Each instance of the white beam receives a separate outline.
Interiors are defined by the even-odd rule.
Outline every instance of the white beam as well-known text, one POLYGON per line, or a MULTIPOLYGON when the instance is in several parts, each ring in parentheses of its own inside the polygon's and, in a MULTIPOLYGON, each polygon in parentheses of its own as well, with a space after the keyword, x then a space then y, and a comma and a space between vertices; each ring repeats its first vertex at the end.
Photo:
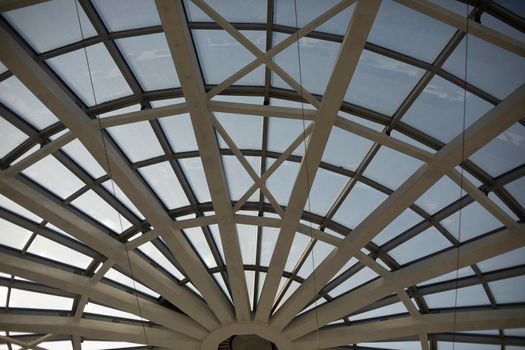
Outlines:
POLYGON ((58 335, 72 335, 101 340, 131 342, 141 344, 146 344, 146 337, 149 346, 157 346, 183 350, 194 349, 196 350, 200 348, 199 342, 180 333, 165 329, 165 328, 118 323, 87 319, 81 319, 76 321, 71 317, 28 315, 4 314, 0 314, 0 328, 7 331, 14 332, 50 333, 58 335))
MULTIPOLYGON (((251 319, 251 313, 239 241, 231 207, 231 202, 212 119, 213 117, 207 105, 208 101, 195 52, 181 1, 156 0, 156 4, 175 66, 177 70, 182 90, 186 99, 207 182, 216 214, 226 263, 231 292, 235 306, 237 320, 247 320, 251 319)), ((231 309, 222 308, 224 315, 220 317, 222 321, 227 322, 232 321, 231 309)), ((210 296, 206 295, 206 299, 210 296)))
POLYGON ((320 307, 316 310, 308 312, 294 320, 285 328, 284 333, 292 339, 300 337, 316 329, 318 324, 326 324, 352 313, 380 299, 408 286, 412 286, 427 280, 501 254, 511 250, 525 246, 525 227, 523 223, 518 229, 507 229, 479 239, 464 245, 457 249, 451 249, 390 273, 387 277, 378 279, 332 301, 320 307))
POLYGON ((292 190, 277 242, 275 247, 257 308, 256 320, 264 322, 268 321, 278 287, 297 227, 313 182, 323 153, 338 112, 358 61, 380 4, 380 1, 359 1, 355 8, 337 59, 318 112, 318 117, 316 121, 296 180, 292 190))
POLYGON ((465 331, 497 329, 520 328, 525 327, 524 309, 518 307, 510 309, 484 310, 451 312, 421 315, 418 320, 411 317, 404 317, 381 321, 375 321, 321 330, 310 334, 294 341, 295 350, 310 350, 356 343, 380 341, 386 339, 394 339, 426 333, 460 332, 465 331))
POLYGON ((525 83, 498 105, 484 115, 464 131, 464 135, 460 134, 433 156, 432 161, 423 165, 413 174, 392 194, 361 222, 344 240, 343 244, 332 252, 314 271, 316 275, 315 288, 313 279, 309 276, 279 310, 271 324, 279 328, 285 327, 289 322, 317 293, 344 265, 351 257, 415 201, 445 174, 451 169, 463 161, 463 157, 467 158, 516 122, 520 120, 525 113, 525 83))
POLYGON ((164 241, 188 276, 206 299, 209 306, 219 319, 228 319, 231 312, 230 304, 199 258, 180 231, 173 228, 173 221, 158 200, 139 177, 130 167, 119 151, 96 126, 93 122, 60 87, 52 78, 5 28, 0 27, 0 39, 2 46, 0 53, 0 59, 36 97, 40 99, 53 114, 59 118, 84 145, 105 170, 109 173, 122 190, 155 229, 163 232, 164 241))
POLYGON ((435 5, 427 0, 394 0, 399 3, 421 13, 451 26, 466 33, 476 36, 481 39, 514 53, 525 58, 525 44, 502 33, 478 23, 471 19, 468 19, 468 25, 466 17, 455 13, 440 6, 435 5))

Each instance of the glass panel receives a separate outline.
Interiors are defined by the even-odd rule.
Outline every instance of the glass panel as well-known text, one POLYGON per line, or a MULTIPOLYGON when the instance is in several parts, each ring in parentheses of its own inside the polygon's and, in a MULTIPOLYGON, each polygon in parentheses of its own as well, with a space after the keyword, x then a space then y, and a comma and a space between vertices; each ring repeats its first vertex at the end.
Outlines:
POLYGON ((338 286, 329 292, 329 296, 335 297, 347 292, 366 283, 367 282, 378 276, 374 271, 367 267, 364 267, 356 273, 347 279, 338 286))
POLYGON ((199 150, 198 148, 189 114, 180 115, 159 119, 159 122, 171 147, 174 152, 182 152, 199 150))
POLYGON ((506 279, 493 282, 489 282, 489 286, 498 304, 503 303, 520 303, 525 301, 525 293, 522 292, 525 290, 525 276, 519 276, 515 277, 506 279))
POLYGON ((379 149, 379 150, 370 163, 364 172, 364 176, 381 184, 386 186, 394 191, 409 178, 424 162, 384 146, 379 149))
POLYGON ((254 296, 255 276, 255 271, 245 271, 245 276, 247 287, 250 305, 251 310, 253 311, 254 300, 254 296))
POLYGON ((304 263, 298 273, 298 275, 305 278, 310 276, 314 268, 317 268, 321 263, 335 248, 334 246, 321 241, 317 241, 314 246, 314 247, 305 260, 304 263))
POLYGON ((493 177, 496 177, 507 171, 519 166, 525 163, 525 127, 518 122, 508 129, 471 156, 470 159, 493 177))
POLYGON ((148 122, 144 121, 114 127, 106 129, 115 140, 118 145, 124 152, 131 162, 135 162, 163 155, 164 153, 152 128, 148 122))
MULTIPOLYGON (((291 191, 295 182, 300 165, 299 163, 287 161, 284 161, 277 169, 268 179, 266 182, 267 187, 272 194, 280 205, 287 206, 291 191)), ((267 158, 267 169, 271 166, 275 160, 272 158, 267 158)))
POLYGON ((256 261, 257 241, 257 226, 240 224, 236 224, 237 228, 239 242, 241 250, 242 257, 242 261, 244 265, 255 265, 256 261))
MULTIPOLYGON (((283 118, 270 117, 268 123, 268 142, 267 147, 269 151, 283 153, 290 145, 303 131, 311 122, 306 122, 303 124, 302 120, 299 120, 283 118)), ((305 146, 304 141, 291 153, 295 155, 303 155, 305 146)))
POLYGON ((352 321, 360 320, 378 317, 383 317, 388 315, 403 314, 408 312, 402 302, 399 302, 392 304, 372 310, 362 313, 351 316, 350 319, 352 321))
MULTIPOLYGON (((275 307, 277 311, 289 298, 297 289, 300 285, 298 282, 294 281, 292 281, 279 303, 276 307, 275 307)), ((282 278, 281 280, 282 282, 287 281, 287 279, 282 278)))
MULTIPOLYGON (((239 200, 254 183, 254 182, 247 172, 235 156, 222 156, 222 160, 231 199, 234 200, 239 200)), ((246 157, 246 159, 257 175, 260 175, 261 159, 260 157, 246 157)), ((249 201, 257 201, 259 197, 259 190, 256 190, 248 200, 249 201)))
POLYGON ((403 122, 445 143, 449 142, 463 131, 463 119, 465 114, 465 127, 469 126, 480 117, 490 110, 493 106, 489 103, 472 94, 467 93, 467 100, 466 111, 464 106, 465 98, 464 90, 436 75, 429 83, 418 97, 402 119, 403 122))
POLYGON ((284 271, 292 272, 295 266, 299 260, 305 250, 307 245, 311 239, 307 236, 299 233, 295 233, 291 248, 286 263, 284 271))
POLYGON ((118 185, 111 180, 103 183, 102 184, 103 187, 109 192, 113 195, 118 198, 118 200, 122 203, 129 209, 138 217, 142 220, 144 220, 144 217, 122 190, 118 187, 118 185))
MULTIPOLYGON (((438 342, 438 349, 441 350, 500 350, 502 346, 498 345, 482 344, 464 343, 454 342, 455 343, 449 342, 438 342)), ((514 350, 508 347, 507 345, 505 349, 514 350)))
POLYGON ((0 101, 10 109, 32 125, 38 129, 43 129, 59 120, 41 103, 39 99, 14 76, 11 77, 0 82, 0 101))
POLYGON ((55 1, 48 1, 28 7, 22 8, 7 12, 2 14, 9 22, 37 52, 43 52, 75 42, 79 41, 83 38, 88 38, 96 35, 96 32, 80 5, 70 0, 57 0, 55 1), (77 9, 80 16, 80 25, 77 14, 77 9))
POLYGON ((278 237, 281 228, 263 227, 262 229, 262 233, 260 251, 260 266, 269 266, 270 262, 278 237))
MULTIPOLYGON (((84 340, 82 343, 82 350, 97 350, 116 349, 125 348, 136 347, 140 344, 134 343, 125 342, 111 341, 100 341, 84 340)), ((144 341, 145 345, 146 341, 144 341)))
POLYGON ((160 20, 157 9, 153 0, 114 0, 110 1, 100 0, 95 0, 93 3, 107 27, 111 32, 129 29, 146 27, 160 25, 160 20))
POLYGON ((131 223, 122 216, 97 194, 93 190, 89 190, 71 202, 71 204, 107 227, 116 232, 121 232, 132 226, 131 223))
POLYGON ((30 231, 21 227, 1 218, 0 219, 0 244, 8 246, 19 250, 23 249, 27 241, 31 235, 30 231))
POLYGON ((423 70, 399 61, 365 50, 362 53, 348 89, 345 95, 345 101, 391 116, 401 104, 423 74, 423 70))
POLYGON ((91 154, 78 139, 69 143, 61 149, 80 166, 94 178, 98 178, 106 174, 104 170, 91 154))
POLYGON ((496 0, 495 2, 499 4, 512 12, 516 13, 520 16, 525 18, 525 8, 524 3, 520 0, 496 0))
POLYGON ((184 279, 184 275, 163 255, 150 241, 148 243, 141 245, 138 249, 158 264, 164 269, 176 278, 180 280, 184 279))
POLYGON ((200 157, 181 159, 179 163, 191 187, 197 198, 200 203, 209 202, 211 201, 211 196, 208 187, 201 159, 200 157))
POLYGON ((361 182, 357 182, 333 217, 333 220, 342 224, 348 228, 353 229, 387 198, 387 195, 372 188, 361 182))
MULTIPOLYGON (((337 56, 339 52, 340 44, 336 42, 322 40, 309 37, 304 37, 299 40, 299 51, 296 44, 291 45, 273 58, 273 61, 289 74, 293 79, 299 83, 302 81, 302 85, 305 90, 311 93, 320 94, 324 94, 329 79, 336 61, 337 56), (300 54, 300 62, 301 72, 299 72, 299 63, 298 50, 300 54)), ((292 88, 278 76, 272 72, 271 82, 272 86, 287 89, 292 88)), ((274 43, 282 41, 290 35, 279 33, 274 33, 273 36, 274 43)))
MULTIPOLYGON (((239 70, 250 62, 256 58, 253 55, 225 31, 221 30, 193 30, 192 33, 198 57, 206 84, 219 84, 231 75, 239 70), (228 65, 223 63, 228 61, 228 65)), ((264 85, 264 66, 260 66, 249 74, 233 84, 235 85, 264 85)), ((266 31, 240 31, 244 36, 258 47, 261 51, 265 52, 266 40, 266 31)))
POLYGON ((63 340, 65 341, 52 341, 39 343, 38 346, 45 348, 47 348, 57 350, 73 350, 73 347, 71 341, 67 340, 63 340))
POLYGON ((39 235, 37 235, 29 247, 28 252, 53 260, 85 269, 89 266, 93 259, 77 251, 58 243, 39 235))
POLYGON ((430 63, 434 61, 455 32, 454 28, 434 19, 419 13, 405 6, 396 3, 392 1, 383 1, 377 14, 371 31, 368 37, 368 41, 378 45, 430 63))
POLYGON ((376 236, 371 240, 376 244, 380 246, 387 242, 396 237, 407 230, 423 220, 423 218, 410 209, 406 209, 404 212, 395 219, 389 223, 389 225, 384 229, 376 236))
POLYGON ((164 33, 153 34, 126 38, 117 40, 117 44, 144 90, 155 90, 179 87, 180 83, 164 33))
POLYGON ((373 142, 338 128, 332 128, 325 150, 323 154, 322 161, 334 165, 343 167, 349 170, 356 170, 359 165, 373 144, 373 142), (342 152, 342 150, 351 150, 351 152, 342 152))
POLYGON ((457 200, 462 192, 459 187, 447 177, 443 177, 438 181, 418 199, 415 203, 417 205, 428 213, 433 214, 447 205, 457 200))
MULTIPOLYGON (((240 149, 261 149, 262 143, 262 134, 263 118, 252 116, 247 116, 222 113, 215 113, 218 120, 226 131, 235 144, 240 149)), ((219 141, 220 148, 229 148, 224 140, 217 133, 219 141)))
POLYGON ((480 285, 471 286, 447 291, 428 295, 424 295, 424 299, 431 309, 441 308, 456 307, 454 306, 460 307, 480 305, 490 305, 490 302, 482 286, 480 285))
POLYGON ((27 308, 61 310, 71 310, 73 303, 73 299, 54 295, 39 293, 23 290, 11 288, 11 291, 9 303, 9 307, 14 308, 27 308))
POLYGON ((139 169, 140 174, 144 177, 149 184, 168 209, 172 209, 189 205, 189 202, 173 170, 168 162, 164 162, 145 167, 139 169))
POLYGON ((0 130, 2 130, 2 137, 0 140, 0 158, 2 158, 6 155, 25 140, 29 137, 17 128, 6 120, 0 116, 0 130))
POLYGON ((26 218, 34 222, 38 222, 42 221, 42 219, 28 210, 23 207, 12 201, 8 198, 0 194, 0 207, 4 208, 10 211, 26 218))
POLYGON ((128 319, 141 320, 142 318, 136 315, 126 312, 112 308, 93 303, 87 303, 84 309, 84 312, 87 313, 109 316, 128 319))
POLYGON ((400 341, 398 342, 380 342, 366 343, 362 343, 356 344, 359 346, 373 348, 383 349, 396 350, 421 350, 421 343, 418 341, 400 341))
MULTIPOLYGON (((304 210, 323 216, 326 214, 331 206, 335 201, 337 197, 343 189, 346 184, 349 180, 349 178, 321 168, 319 168, 316 174, 316 176, 311 188, 309 197, 304 210)), ((311 183, 311 178, 309 180, 311 183)))
POLYGON ((466 241, 503 226, 499 221, 486 210, 477 202, 473 202, 440 222, 443 226, 447 230, 462 242, 466 241), (458 226, 461 221, 461 228, 458 226), (462 237, 458 237, 460 233, 462 237))
MULTIPOLYGON (((340 2, 336 0, 326 0, 322 1, 310 0, 304 0, 296 3, 292 0, 278 0, 274 2, 274 23, 292 27, 302 27, 340 2), (297 11, 297 24, 296 21, 296 9, 297 11)), ((354 6, 350 6, 316 29, 316 31, 342 35, 346 32, 353 10, 354 6)))
POLYGON ((68 85, 87 105, 92 106, 96 104, 132 94, 131 90, 103 43, 99 43, 86 48, 88 62, 86 59, 84 48, 52 58, 46 61, 68 85), (90 74, 93 82, 93 89, 91 85, 90 74), (95 99, 93 96, 94 89, 95 99))
MULTIPOLYGON (((156 298, 160 295, 138 282, 133 280, 127 276, 118 271, 114 269, 109 269, 107 273, 103 277, 137 290, 144 293, 152 296, 156 298)), ((146 246, 147 244, 143 245, 146 246)))
MULTIPOLYGON (((210 6, 226 20, 229 22, 252 23, 266 23, 267 5, 266 0, 233 0, 204 0, 210 6)), ((194 22, 214 22, 213 20, 189 0, 185 0, 184 3, 187 15, 189 21, 194 22)))
POLYGON ((191 243, 194 248, 205 263, 208 268, 213 268, 217 266, 217 264, 214 258, 203 232, 201 228, 193 228, 185 229, 184 232, 186 236, 191 243))
POLYGON ((481 16, 481 21, 483 25, 493 29, 502 33, 512 38, 520 41, 525 42, 525 34, 511 26, 496 18, 487 13, 483 13, 481 16))
POLYGON ((36 163, 25 169, 22 173, 30 178, 64 200, 66 198, 84 186, 84 183, 79 179, 69 170, 65 166, 52 156, 47 156, 36 163))
POLYGON ((451 246, 451 243, 443 237, 439 231, 433 227, 431 227, 400 245, 390 251, 389 253, 399 264, 403 265, 407 263, 426 256, 451 246))
POLYGON ((1 62, 0 63, 0 74, 5 72, 7 71, 7 67, 1 62))
POLYGON ((522 177, 504 186, 520 204, 524 207, 525 207, 525 177, 522 177))
POLYGON ((224 262, 225 260, 224 253, 222 245, 221 236, 217 224, 213 224, 208 226, 211 232, 215 243, 223 261, 224 262))
MULTIPOLYGON (((467 81, 477 87, 478 87, 499 99, 503 99, 525 82, 525 61, 523 58, 471 35, 468 36, 467 70, 467 81)), ((464 38, 460 44, 445 63, 442 68, 463 80, 465 75, 465 59, 466 41, 464 38)))
POLYGON ((104 118, 117 115, 133 112, 137 112, 137 111, 141 110, 141 106, 139 104, 135 104, 126 107, 113 110, 109 112, 103 113, 99 115, 98 114, 98 118, 104 118))

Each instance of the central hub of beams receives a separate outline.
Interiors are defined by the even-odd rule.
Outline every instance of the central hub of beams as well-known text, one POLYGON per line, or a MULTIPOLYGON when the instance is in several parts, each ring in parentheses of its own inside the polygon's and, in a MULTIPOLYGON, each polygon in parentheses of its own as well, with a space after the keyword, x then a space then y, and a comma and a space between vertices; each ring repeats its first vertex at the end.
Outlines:
POLYGON ((270 350, 274 349, 273 344, 269 341, 265 339, 253 334, 247 335, 238 335, 234 336, 232 340, 231 345, 232 350, 270 350))

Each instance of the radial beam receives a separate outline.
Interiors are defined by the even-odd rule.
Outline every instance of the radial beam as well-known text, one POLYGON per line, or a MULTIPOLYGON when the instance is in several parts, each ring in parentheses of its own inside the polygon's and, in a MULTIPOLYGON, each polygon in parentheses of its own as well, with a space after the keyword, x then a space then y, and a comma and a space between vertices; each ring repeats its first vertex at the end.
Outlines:
POLYGON ((479 119, 434 155, 432 160, 428 163, 423 165, 413 174, 393 193, 360 223, 344 240, 343 244, 337 248, 314 270, 316 282, 311 275, 294 293, 280 309, 275 316, 272 325, 281 328, 286 326, 289 322, 317 293, 344 265, 350 258, 432 186, 445 174, 516 122, 520 120, 525 113, 525 83, 510 95, 510 96, 479 119))
POLYGON ((522 57, 525 57, 525 44, 502 33, 474 21, 442 7, 434 4, 426 0, 394 0, 399 3, 414 10, 447 24, 469 34, 476 36, 481 39, 514 53, 522 57))
POLYGON ((479 239, 458 248, 449 250, 390 273, 388 277, 379 279, 338 298, 312 311, 300 316, 286 327, 284 331, 290 338, 295 339, 316 329, 318 324, 326 324, 352 313, 364 307, 405 287, 414 285, 449 272, 471 265, 479 261, 485 260, 511 250, 525 246, 525 227, 522 223, 518 229, 507 229, 479 239))
POLYGON ((145 318, 175 331, 181 332, 196 339, 202 339, 207 335, 207 331, 198 325, 195 321, 184 315, 147 300, 102 283, 95 283, 89 278, 52 267, 43 265, 30 260, 0 252, 0 271, 34 281, 58 289, 85 296, 104 305, 145 318))
POLYGON ((156 0, 156 4, 178 74, 181 85, 187 104, 198 146, 218 223, 228 274, 237 320, 250 320, 251 314, 238 235, 231 207, 231 202, 213 123, 213 117, 207 105, 208 101, 195 52, 181 1, 156 0))
POLYGON ((28 51, 14 36, 4 24, 0 28, 0 39, 2 46, 0 53, 0 59, 33 93, 39 99, 59 118, 84 145, 105 170, 109 173, 122 190, 155 229, 163 232, 163 239, 192 282, 206 299, 209 306, 220 320, 231 320, 231 306, 213 278, 181 232, 173 227, 173 221, 158 200, 139 177, 130 167, 116 146, 98 129, 87 115, 58 85, 51 76, 35 59, 28 51))
POLYGON ((505 309, 465 311, 421 315, 418 320, 411 317, 405 317, 382 321, 365 322, 348 326, 336 327, 314 332, 293 342, 296 350, 310 350, 364 342, 371 342, 417 335, 423 333, 439 333, 448 332, 496 329, 521 328, 525 327, 525 320, 523 316, 524 308, 505 309))
POLYGON ((193 349, 197 350, 201 347, 199 342, 181 333, 175 332, 164 328, 122 323, 109 322, 105 321, 86 319, 81 319, 77 321, 72 317, 49 316, 45 316, 26 314, 22 315, 16 314, 0 314, 0 329, 12 332, 25 332, 63 334, 78 336, 100 340, 128 342, 142 344, 146 344, 150 346, 156 346, 184 350, 193 349))
POLYGON ((271 260, 269 269, 257 308, 256 320, 266 322, 269 317, 277 290, 298 224, 302 214, 323 153, 338 112, 351 79, 360 57, 369 32, 379 7, 380 1, 359 1, 355 8, 346 34, 340 49, 339 54, 319 109, 317 120, 314 125, 311 137, 292 190, 279 235, 271 260))
POLYGON ((50 222, 105 256, 111 258, 125 270, 129 272, 134 278, 148 286, 178 307, 202 325, 208 329, 216 328, 217 322, 209 308, 189 291, 175 283, 161 272, 156 269, 135 252, 129 252, 129 264, 127 258, 125 245, 111 238, 97 226, 80 217, 75 213, 49 197, 46 193, 36 188, 27 181, 17 177, 7 178, 0 171, 0 192, 23 207, 50 222))

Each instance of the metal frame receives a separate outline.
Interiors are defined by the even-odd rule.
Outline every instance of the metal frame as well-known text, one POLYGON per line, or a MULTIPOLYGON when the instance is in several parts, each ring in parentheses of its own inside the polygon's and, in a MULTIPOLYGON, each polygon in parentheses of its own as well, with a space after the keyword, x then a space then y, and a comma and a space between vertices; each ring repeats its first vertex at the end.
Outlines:
MULTIPOLYGON (((311 330, 314 312, 325 323, 341 317, 349 325, 347 316, 402 300, 409 311, 407 330, 399 329, 392 338, 420 339, 423 349, 435 348, 437 340, 450 339, 450 322, 445 314, 432 318, 422 295, 479 283, 485 288, 493 308, 498 308, 487 282, 525 274, 523 266, 484 274, 474 265, 479 260, 523 245, 523 225, 517 223, 484 195, 493 191, 521 221, 525 219, 525 209, 502 187, 525 174, 524 165, 494 179, 470 162, 456 157, 457 139, 446 146, 405 124, 400 119, 435 74, 498 106, 484 120, 489 124, 476 123, 467 139, 468 154, 473 152, 523 116, 523 87, 503 102, 442 70, 441 66, 464 36, 463 18, 429 3, 398 0, 402 4, 458 27, 458 31, 435 61, 430 64, 364 41, 368 32, 365 25, 354 18, 350 27, 364 35, 350 61, 341 53, 325 96, 311 95, 247 41, 238 30, 265 30, 267 34, 266 52, 272 51, 272 32, 294 33, 296 29, 273 24, 273 0, 268 1, 268 22, 264 24, 228 23, 202 1, 194 0, 217 23, 187 23, 181 3, 158 0, 157 5, 164 26, 109 33, 90 1, 82 0, 81 4, 99 35, 37 56, 5 20, 0 19, 2 42, 7 44, 0 57, 10 70, 0 76, 0 82, 15 73, 62 121, 42 130, 36 130, 4 105, 0 107, 2 116, 30 137, 1 160, 0 186, 4 194, 44 218, 44 222, 34 223, 4 209, 0 209, 0 217, 40 234, 93 257, 94 261, 87 270, 73 269, 67 265, 0 247, 0 271, 27 278, 38 283, 25 283, 2 279, 0 285, 75 297, 75 305, 70 316, 75 323, 62 317, 51 322, 64 322, 76 350, 80 348, 81 337, 144 341, 141 331, 129 326, 109 328, 108 324, 88 321, 90 316, 82 313, 87 300, 98 300, 106 305, 142 316, 175 332, 147 323, 150 345, 175 348, 166 342, 179 342, 181 348, 200 348, 199 341, 218 326, 251 319, 273 329, 280 329, 292 321, 282 333, 294 341, 294 349, 315 347, 312 333, 296 340, 311 330), (358 180, 391 196, 387 202, 395 203, 398 209, 385 211, 391 216, 370 216, 365 222, 392 219, 401 208, 403 190, 417 194, 443 174, 458 182, 458 174, 447 169, 461 162, 461 166, 484 183, 479 189, 466 182, 467 195, 432 216, 405 199, 406 205, 423 217, 421 222, 379 248, 365 237, 356 247, 366 246, 371 255, 356 252, 360 262, 327 284, 331 276, 353 253, 348 244, 365 229, 360 225, 354 232, 332 221, 332 217, 358 180), (355 64, 363 48, 422 68, 427 71, 391 118, 344 102, 333 92, 344 92, 353 71, 343 66, 355 64), (45 65, 46 59, 100 42, 105 45, 133 92, 132 96, 89 108, 45 65), (195 54, 189 29, 226 29, 267 66, 264 87, 229 86, 233 80, 214 86, 205 86, 195 54), (261 177, 259 202, 235 202, 230 199, 220 155, 235 155, 242 161, 245 156, 261 156, 261 174, 265 173, 267 157, 302 163, 301 170, 288 207, 264 203, 264 197, 271 197, 261 177), (144 92, 114 42, 118 38, 162 32, 164 27, 182 84, 182 89, 144 92), (402 267, 388 256, 388 251, 433 225, 460 251, 462 266, 472 265, 476 276, 416 288, 412 285, 455 268, 450 263, 454 248, 402 267), (91 120, 95 114, 138 103, 144 110, 103 120, 103 128, 148 119, 166 155, 132 165, 106 133, 91 120), (310 102, 320 110, 304 114, 306 119, 316 121, 318 113, 324 117, 323 122, 315 122, 305 158, 271 152, 267 148, 268 117, 302 118, 303 114, 299 109, 272 107, 269 103, 271 97, 310 102), (363 176, 366 167, 383 144, 428 163, 418 171, 428 175, 418 180, 416 175, 395 192, 363 176), (458 242, 440 225, 440 221, 476 199, 509 229, 464 243, 458 242), (264 118, 262 150, 240 150, 230 141, 230 149, 219 149, 215 137, 216 130, 228 139, 228 135, 213 118, 213 111, 258 115, 264 118), (320 161, 331 124, 376 142, 356 171, 349 171, 320 161), (62 201, 19 173, 47 155, 53 155, 85 183, 84 188, 62 201), (304 211, 306 180, 311 184, 318 166, 352 178, 324 218, 304 211), (142 221, 101 185, 109 176, 94 179, 59 148, 74 140, 76 135, 104 167, 112 167, 111 175, 147 218, 142 221), (168 160, 190 202, 190 207, 168 210, 139 176, 138 168, 168 160), (120 236, 68 204, 89 189, 93 190, 134 225, 120 236), (173 153, 157 118, 190 112, 199 146, 199 152, 173 153), (334 245, 343 258, 334 253, 318 269, 327 269, 315 294, 310 296, 312 277, 301 279, 297 273, 318 239, 334 245), (201 155, 213 203, 198 203, 178 160, 201 155), (311 230, 303 224, 297 230, 312 237, 312 242, 293 272, 282 270, 299 218, 318 224, 320 229, 311 230), (147 295, 139 295, 141 310, 137 310, 134 293, 126 287, 101 277, 112 266, 159 292, 162 296, 158 302, 147 295), (235 223, 258 225, 256 265, 243 267, 235 223), (381 278, 336 299, 331 298, 328 292, 365 266, 377 270, 381 278), (217 268, 207 269, 180 229, 201 226, 217 264, 217 268), (260 245, 263 226, 282 227, 280 242, 269 267, 260 266, 260 245), (179 281, 134 248, 150 240, 186 277, 179 281), (264 96, 264 107, 207 101, 220 90, 224 94, 264 96), (255 271, 254 303, 258 296, 260 272, 268 273, 259 304, 249 306, 243 270, 255 271), (336 116, 339 109, 385 125, 384 132, 380 133, 336 116), (395 129, 438 151, 435 155, 388 136, 395 129), (179 96, 184 94, 187 104, 152 109, 149 101, 179 96), (270 69, 280 74, 296 91, 271 88, 270 69), (275 315, 269 317, 293 281, 303 284, 275 315), (218 222, 226 258, 224 263, 208 226, 218 222), (220 272, 235 303, 232 307, 210 274, 220 272), (43 226, 49 221, 73 234, 81 244, 43 226), (291 320, 303 308, 319 298, 327 300, 322 306, 291 320), (37 144, 44 147, 12 166, 8 166, 37 144), (276 300, 277 284, 282 275, 289 280, 276 300), (190 282, 195 285, 208 305, 185 287, 190 282), (71 130, 53 142, 48 138, 67 127, 71 130), (196 218, 173 223, 171 219, 194 213, 196 218), (256 217, 234 214, 238 209, 258 212, 256 217), (284 214, 282 220, 263 217, 265 212, 284 214), (346 237, 341 239, 323 232, 326 227, 346 237), (413 308, 409 298, 416 298, 421 314, 413 308), (124 259, 126 249, 131 250, 131 266, 124 259), (394 272, 389 272, 374 261, 380 259, 394 272), (346 303, 353 306, 342 312, 336 308, 346 303), (101 147, 102 137, 107 145, 108 159, 101 147), (360 307, 354 306, 356 295, 362 295, 360 307), (143 233, 139 240, 127 243, 135 234, 143 233), (431 270, 427 267, 437 261, 441 268, 431 270), (203 216, 208 211, 216 212, 211 218, 203 216), (103 268, 96 274, 94 269, 102 263, 103 268)), ((0 341, 38 349, 40 342, 50 339, 63 339, 44 323, 52 321, 32 310, 27 318, 10 309, 6 319, 0 312, 0 325, 7 330, 29 330, 43 334, 40 338, 19 340, 8 335, 0 341)), ((468 311, 480 321, 486 316, 488 328, 500 327, 500 338, 465 337, 457 341, 509 344, 501 328, 524 326, 519 309, 497 311, 468 311)), ((371 326, 388 332, 388 321, 371 321, 358 326, 321 330, 321 340, 327 347, 359 342, 352 335, 363 335, 371 326)), ((471 20, 468 32, 524 56, 524 45, 471 20)), ((485 11, 519 30, 525 28, 523 19, 490 2, 479 1, 470 16, 475 20, 485 11)), ((343 37, 314 31, 308 26, 299 30, 301 35, 340 42, 348 43, 343 37)), ((324 21, 350 5, 352 1, 343 1, 324 21)), ((31 1, 8 1, 4 6, 27 6, 31 1)), ((481 329, 479 325, 469 326, 467 321, 465 329, 481 329)))

